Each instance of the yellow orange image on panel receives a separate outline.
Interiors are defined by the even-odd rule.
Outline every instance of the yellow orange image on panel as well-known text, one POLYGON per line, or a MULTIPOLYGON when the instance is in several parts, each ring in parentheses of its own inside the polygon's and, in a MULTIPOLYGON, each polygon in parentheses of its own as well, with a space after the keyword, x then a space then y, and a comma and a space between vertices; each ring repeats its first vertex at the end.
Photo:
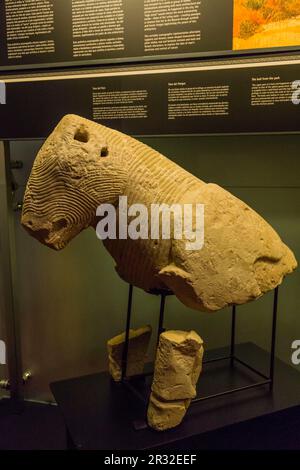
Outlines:
POLYGON ((234 17, 233 50, 294 46, 300 45, 300 0, 234 0, 234 17))

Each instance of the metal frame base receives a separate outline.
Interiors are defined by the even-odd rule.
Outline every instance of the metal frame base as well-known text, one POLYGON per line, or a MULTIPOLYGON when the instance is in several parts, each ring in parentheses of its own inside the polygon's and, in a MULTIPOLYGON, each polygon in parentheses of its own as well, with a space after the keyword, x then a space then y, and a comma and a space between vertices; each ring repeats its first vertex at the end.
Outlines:
MULTIPOLYGON (((235 355, 236 333, 236 315, 237 305, 232 306, 231 332, 230 355, 203 361, 203 364, 207 364, 221 361, 230 360, 230 367, 233 367, 235 362, 243 366, 263 379, 246 386, 235 388, 218 393, 202 397, 197 397, 193 399, 191 405, 207 400, 243 391, 262 386, 268 385, 270 391, 272 391, 274 382, 274 366, 275 358, 276 336, 278 305, 278 298, 279 286, 274 291, 273 307, 272 328, 269 371, 268 376, 263 373, 242 360, 235 355)), ((133 292, 133 286, 129 284, 129 289, 126 326, 125 339, 122 360, 122 382, 138 399, 147 404, 149 397, 143 395, 134 385, 133 379, 141 378, 153 375, 153 372, 145 373, 139 376, 131 377, 126 376, 129 342, 129 335, 131 319, 133 292)), ((159 292, 155 294, 161 296, 159 318, 157 333, 157 343, 158 345, 160 334, 164 331, 163 322, 164 324, 165 301, 167 295, 172 295, 172 292, 159 292)), ((143 429, 148 425, 143 421, 134 423, 135 430, 143 429)))

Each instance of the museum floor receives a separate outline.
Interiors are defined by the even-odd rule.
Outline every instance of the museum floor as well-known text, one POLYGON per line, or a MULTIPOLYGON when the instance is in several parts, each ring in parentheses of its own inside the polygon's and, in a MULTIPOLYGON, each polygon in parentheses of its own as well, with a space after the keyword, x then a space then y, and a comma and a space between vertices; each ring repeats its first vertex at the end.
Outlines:
MULTIPOLYGON (((178 449, 240 450, 245 449, 273 450, 284 449, 300 449, 300 408, 286 411, 272 418, 262 418, 253 420, 205 435, 201 438, 201 442, 193 440, 186 441, 178 449)), ((0 450, 53 450, 66 449, 65 430, 63 421, 57 406, 43 405, 32 403, 26 403, 22 413, 13 413, 8 400, 1 400, 0 405, 0 450)))

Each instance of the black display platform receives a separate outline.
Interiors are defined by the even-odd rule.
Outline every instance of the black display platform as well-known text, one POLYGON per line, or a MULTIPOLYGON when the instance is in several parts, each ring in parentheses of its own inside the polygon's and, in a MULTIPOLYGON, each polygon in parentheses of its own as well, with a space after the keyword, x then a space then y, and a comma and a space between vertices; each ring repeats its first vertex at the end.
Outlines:
MULTIPOLYGON (((300 406, 300 373, 279 360, 275 361, 275 378, 273 391, 270 392, 268 385, 193 404, 188 411, 183 423, 178 427, 170 431, 158 432, 148 428, 135 431, 133 424, 134 420, 143 421, 145 414, 145 406, 125 385, 113 383, 106 372, 52 383, 50 387, 64 417, 69 439, 69 446, 79 449, 131 450, 153 449, 172 444, 174 448, 188 438, 199 438, 206 433, 264 416, 277 416, 282 411, 300 406)), ((238 364, 231 365, 230 360, 205 365, 198 384, 199 391, 198 396, 203 396, 250 384, 257 381, 257 375, 238 364)), ((236 355, 266 374, 269 363, 269 354, 252 343, 236 345, 236 355)), ((226 354, 227 348, 207 352, 206 359, 226 354)), ((136 384, 142 390, 150 387, 143 380, 136 384)))

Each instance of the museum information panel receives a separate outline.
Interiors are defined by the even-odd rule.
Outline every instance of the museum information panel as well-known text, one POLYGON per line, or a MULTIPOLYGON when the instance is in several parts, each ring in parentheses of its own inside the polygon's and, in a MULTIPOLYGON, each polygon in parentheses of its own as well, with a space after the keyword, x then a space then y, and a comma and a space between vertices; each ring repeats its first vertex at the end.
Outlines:
POLYGON ((161 135, 278 132, 300 132, 300 60, 291 62, 251 63, 232 65, 219 65, 208 67, 172 68, 168 69, 132 68, 124 70, 82 75, 26 78, 9 78, 3 82, 6 90, 5 104, 0 105, 0 138, 27 138, 46 137, 56 124, 65 114, 74 113, 132 135, 161 135))
POLYGON ((0 69, 46 66, 54 66, 87 62, 101 62, 118 59, 121 61, 154 57, 180 57, 187 54, 205 54, 224 53, 236 51, 300 46, 300 0, 219 0, 0 0, 0 69))

